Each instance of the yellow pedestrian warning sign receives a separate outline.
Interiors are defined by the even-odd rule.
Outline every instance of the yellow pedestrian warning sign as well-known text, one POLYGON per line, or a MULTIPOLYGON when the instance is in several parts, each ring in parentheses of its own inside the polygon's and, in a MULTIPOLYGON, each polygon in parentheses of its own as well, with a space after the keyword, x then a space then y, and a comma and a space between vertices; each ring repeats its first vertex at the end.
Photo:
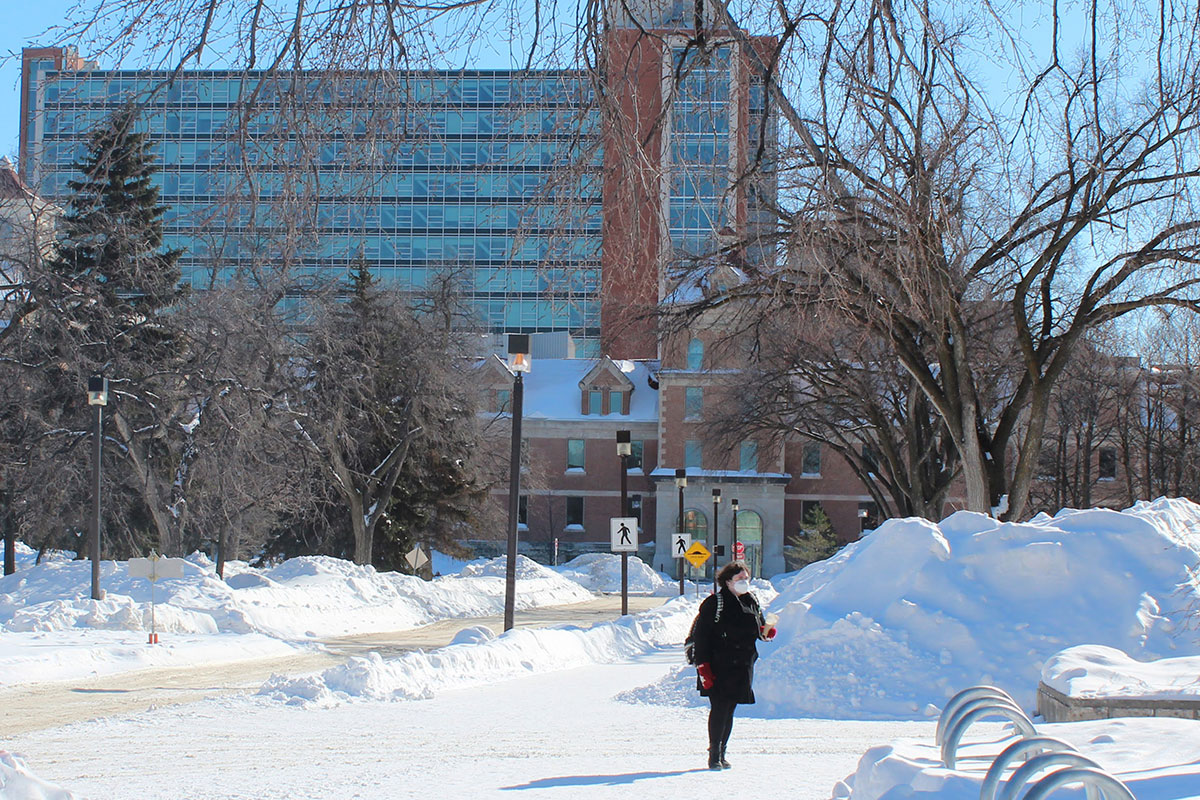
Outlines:
POLYGON ((685 553, 685 558, 695 567, 701 567, 710 557, 710 552, 702 543, 696 540, 685 553))

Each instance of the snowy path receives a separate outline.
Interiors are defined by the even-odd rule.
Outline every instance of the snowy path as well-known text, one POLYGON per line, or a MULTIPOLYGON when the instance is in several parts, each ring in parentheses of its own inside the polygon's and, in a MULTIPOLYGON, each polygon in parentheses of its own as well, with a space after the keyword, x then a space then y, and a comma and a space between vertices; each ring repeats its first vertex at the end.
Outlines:
MULTIPOLYGON (((160 707, 257 690, 270 675, 317 672, 345 661, 347 656, 375 651, 386 657, 420 648, 430 649, 445 646, 464 628, 483 625, 498 633, 503 629, 503 617, 497 616, 449 619, 412 629, 338 637, 320 641, 328 650, 297 651, 283 656, 155 668, 75 680, 0 688, 0 731, 13 735, 105 716, 129 713, 152 706, 160 707)), ((521 610, 515 617, 516 628, 536 628, 567 623, 584 628, 620 617, 620 596, 603 595, 586 602, 521 610)), ((661 606, 667 597, 629 597, 631 613, 661 606)), ((168 635, 161 647, 169 647, 172 639, 168 635)))
POLYGON ((41 777, 87 797, 111 800, 268 800, 276 798, 391 800, 398 798, 628 798, 673 800, 696 795, 824 800, 835 782, 849 774, 866 748, 901 736, 932 740, 934 722, 863 722, 738 718, 729 750, 734 769, 716 774, 704 769, 704 709, 625 704, 611 699, 620 691, 653 682, 678 663, 678 652, 654 653, 629 663, 590 666, 446 693, 427 701, 349 703, 326 709, 291 707, 257 697, 228 697, 26 734, 7 739, 2 745, 25 755, 41 777))

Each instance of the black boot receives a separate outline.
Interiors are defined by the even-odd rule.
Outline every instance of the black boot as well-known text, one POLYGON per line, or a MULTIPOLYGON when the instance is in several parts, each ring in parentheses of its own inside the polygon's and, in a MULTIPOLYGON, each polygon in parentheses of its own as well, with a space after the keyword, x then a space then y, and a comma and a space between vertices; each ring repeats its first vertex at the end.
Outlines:
POLYGON ((721 755, 718 749, 710 747, 709 751, 708 768, 711 770, 720 770, 724 768, 722 762, 721 755))
POLYGON ((731 769, 731 764, 726 760, 725 753, 725 748, 726 747, 722 746, 718 760, 719 767, 722 769, 731 769))

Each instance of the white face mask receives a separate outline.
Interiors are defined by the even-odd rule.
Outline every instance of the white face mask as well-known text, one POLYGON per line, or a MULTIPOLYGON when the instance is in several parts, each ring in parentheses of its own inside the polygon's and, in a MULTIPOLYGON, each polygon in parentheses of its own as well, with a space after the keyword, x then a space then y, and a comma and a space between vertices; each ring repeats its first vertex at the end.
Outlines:
POLYGON ((730 590, 736 595, 742 595, 748 593, 750 590, 750 582, 744 579, 733 582, 729 585, 730 590))

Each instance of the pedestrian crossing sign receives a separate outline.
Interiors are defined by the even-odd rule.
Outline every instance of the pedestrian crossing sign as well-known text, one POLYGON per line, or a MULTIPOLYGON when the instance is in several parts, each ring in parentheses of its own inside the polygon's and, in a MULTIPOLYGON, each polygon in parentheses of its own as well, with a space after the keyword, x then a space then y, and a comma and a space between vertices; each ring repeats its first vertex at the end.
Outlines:
POLYGON ((611 552, 636 552, 638 545, 638 521, 636 517, 619 517, 610 519, 611 552))
POLYGON ((672 557, 678 559, 686 557, 686 553, 691 544, 692 540, 690 534, 684 533, 674 533, 672 540, 671 553, 672 557))

